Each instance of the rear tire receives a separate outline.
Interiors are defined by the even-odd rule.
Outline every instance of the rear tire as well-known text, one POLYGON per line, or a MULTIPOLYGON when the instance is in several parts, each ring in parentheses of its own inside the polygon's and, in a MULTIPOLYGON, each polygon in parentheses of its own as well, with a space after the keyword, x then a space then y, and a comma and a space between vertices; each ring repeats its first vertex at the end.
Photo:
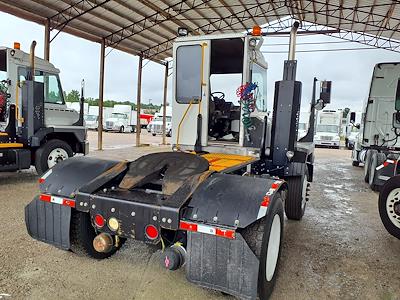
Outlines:
POLYGON ((357 167, 359 166, 359 162, 357 161, 352 161, 352 166, 357 167))
POLYGON ((280 195, 277 195, 275 200, 268 210, 267 216, 257 221, 245 229, 242 233, 243 236, 250 248, 260 261, 258 277, 258 295, 260 300, 264 300, 269 299, 275 285, 279 268, 279 264, 282 246, 283 228, 284 221, 283 208, 283 204, 280 195))
POLYGON ((119 130, 120 133, 124 133, 125 131, 124 130, 124 126, 121 126, 119 130))
POLYGON ((290 177, 286 179, 288 186, 288 190, 287 197, 284 202, 285 209, 285 213, 288 219, 295 220, 301 220, 304 214, 306 208, 307 196, 307 190, 309 187, 308 177, 308 173, 306 170, 306 174, 302 176, 290 177))
POLYGON ((152 136, 156 136, 156 134, 154 133, 152 133, 152 136))
POLYGON ((393 236, 400 239, 400 176, 396 176, 389 179, 382 188, 379 198, 378 205, 380 217, 383 224, 386 230, 393 236))
POLYGON ((369 150, 368 149, 365 157, 364 168, 364 180, 367 184, 369 182, 370 166, 370 164, 373 153, 377 152, 376 150, 372 149, 369 150))
POLYGON ((46 172, 49 168, 53 166, 53 163, 57 163, 68 158, 73 156, 73 151, 71 147, 66 142, 56 139, 52 139, 54 140, 50 140, 37 149, 35 153, 35 167, 38 174, 41 175, 46 172))
POLYGON ((97 234, 96 233, 91 223, 90 216, 89 214, 84 212, 74 211, 71 218, 70 239, 71 247, 71 251, 81 256, 85 256, 90 257, 97 259, 104 259, 109 257, 113 255, 116 251, 120 249, 126 239, 120 238, 118 247, 114 247, 110 252, 106 253, 97 252, 93 246, 93 241, 97 234))

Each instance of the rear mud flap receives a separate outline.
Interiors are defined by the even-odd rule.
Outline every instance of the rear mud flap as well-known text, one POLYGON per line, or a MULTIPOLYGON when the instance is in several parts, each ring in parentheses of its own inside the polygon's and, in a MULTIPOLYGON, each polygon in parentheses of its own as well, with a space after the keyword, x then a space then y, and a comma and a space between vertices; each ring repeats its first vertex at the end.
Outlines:
POLYGON ((41 201, 40 202, 39 197, 35 197, 25 208, 25 221, 28 233, 33 238, 38 240, 55 246, 64 250, 70 250, 70 240, 69 236, 71 215, 71 208, 57 204, 41 201))
POLYGON ((236 232, 236 239, 228 239, 200 233, 196 232, 188 232, 186 274, 188 281, 195 283, 201 286, 221 291, 235 296, 241 299, 256 299, 257 292, 259 261, 240 234, 236 232))

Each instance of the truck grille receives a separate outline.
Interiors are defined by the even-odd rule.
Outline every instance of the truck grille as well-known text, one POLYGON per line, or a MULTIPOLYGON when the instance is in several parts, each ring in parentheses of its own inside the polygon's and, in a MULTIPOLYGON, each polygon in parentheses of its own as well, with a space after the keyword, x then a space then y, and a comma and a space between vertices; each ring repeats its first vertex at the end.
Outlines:
POLYGON ((321 136, 321 140, 331 141, 333 137, 331 136, 321 136))
POLYGON ((162 131, 162 124, 153 124, 152 126, 152 130, 159 132, 162 131))

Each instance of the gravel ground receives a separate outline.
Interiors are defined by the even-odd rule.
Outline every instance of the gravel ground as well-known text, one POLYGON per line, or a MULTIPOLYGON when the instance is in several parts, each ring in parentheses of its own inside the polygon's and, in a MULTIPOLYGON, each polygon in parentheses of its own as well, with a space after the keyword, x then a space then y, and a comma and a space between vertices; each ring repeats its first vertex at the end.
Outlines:
MULTIPOLYGON (((312 186, 311 198, 302 222, 286 221, 283 251, 277 284, 271 299, 400 299, 400 241, 387 234, 380 221, 377 209, 377 194, 369 190, 362 179, 362 168, 351 167, 350 152, 345 150, 317 149, 315 181, 312 186)), ((234 299, 218 292, 207 290, 187 282, 183 271, 167 272, 160 265, 160 252, 134 241, 128 241, 120 251, 110 259, 99 261, 77 256, 32 239, 27 235, 24 223, 24 207, 37 192, 37 177, 33 170, 16 173, 0 173, 0 184, 2 191, 0 199, 3 208, 0 213, 0 292, 12 295, 10 299, 152 299, 188 299, 192 300, 209 299, 234 299)), ((144 147, 136 148, 127 146, 120 150, 93 151, 90 155, 116 159, 133 159, 148 152, 165 151, 167 147, 144 147)), ((113 137, 107 135, 109 145, 120 144, 112 141, 113 137)))

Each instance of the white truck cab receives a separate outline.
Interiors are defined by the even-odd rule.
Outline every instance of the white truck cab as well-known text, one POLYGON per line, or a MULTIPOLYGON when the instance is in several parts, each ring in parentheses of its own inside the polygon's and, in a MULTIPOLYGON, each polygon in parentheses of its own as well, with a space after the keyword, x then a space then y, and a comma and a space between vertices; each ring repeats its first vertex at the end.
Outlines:
POLYGON ((327 147, 340 148, 340 131, 342 115, 342 111, 330 110, 326 110, 319 111, 317 118, 317 122, 314 141, 316 146, 327 147))

